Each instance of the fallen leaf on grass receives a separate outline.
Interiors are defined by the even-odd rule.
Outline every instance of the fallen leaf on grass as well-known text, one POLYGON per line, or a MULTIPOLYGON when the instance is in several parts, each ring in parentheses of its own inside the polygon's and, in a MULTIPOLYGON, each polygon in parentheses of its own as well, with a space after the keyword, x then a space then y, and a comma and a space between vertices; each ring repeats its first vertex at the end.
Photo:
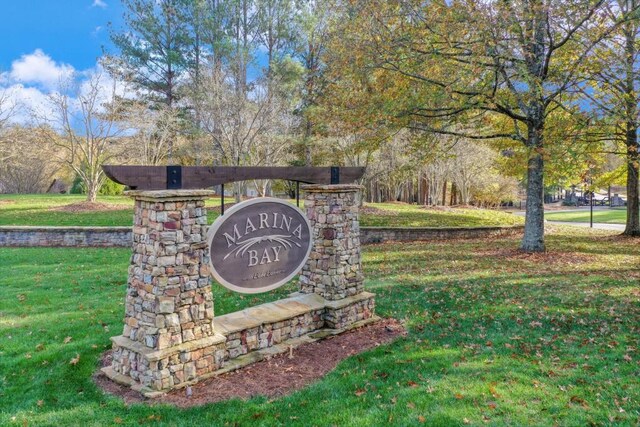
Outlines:
POLYGON ((583 399, 577 396, 572 396, 569 401, 575 404, 580 404, 583 408, 587 409, 590 407, 586 404, 588 403, 583 399))
POLYGON ((496 390, 494 386, 490 386, 489 389, 490 392, 492 396, 496 398, 500 398, 501 396, 496 390))
POLYGON ((418 415, 418 420, 420 423, 424 423, 426 422, 426 418, 424 416, 420 415, 419 417, 418 415))
POLYGON ((69 363, 70 364, 76 366, 80 359, 80 355, 78 354, 76 354, 76 357, 71 359, 69 363))
POLYGON ((364 389, 360 389, 356 390, 354 394, 359 397, 360 396, 366 393, 366 390, 364 389))
POLYGON ((71 342, 72 338, 71 336, 67 336, 63 341, 64 344, 66 344, 70 342, 71 342))

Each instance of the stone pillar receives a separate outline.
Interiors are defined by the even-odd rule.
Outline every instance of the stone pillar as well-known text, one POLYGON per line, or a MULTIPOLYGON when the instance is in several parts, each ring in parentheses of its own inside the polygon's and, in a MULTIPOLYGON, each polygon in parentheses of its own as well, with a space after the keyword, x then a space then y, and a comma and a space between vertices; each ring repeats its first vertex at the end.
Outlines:
POLYGON ((216 333, 213 327, 214 311, 207 257, 206 238, 207 219, 204 199, 214 193, 206 190, 167 190, 163 191, 131 191, 126 194, 135 198, 135 211, 133 233, 133 252, 129 269, 123 335, 113 338, 113 361, 111 367, 102 370, 112 379, 126 383, 148 395, 183 385, 219 368, 224 358, 224 336, 216 333))
POLYGON ((361 263, 361 254, 359 230, 359 209, 362 186, 357 185, 343 185, 305 185, 301 187, 305 193, 304 206, 312 227, 313 246, 309 258, 300 275, 299 287, 301 293, 315 293, 327 300, 325 316, 325 325, 331 328, 343 328, 358 321, 373 317, 374 295, 364 291, 361 263))

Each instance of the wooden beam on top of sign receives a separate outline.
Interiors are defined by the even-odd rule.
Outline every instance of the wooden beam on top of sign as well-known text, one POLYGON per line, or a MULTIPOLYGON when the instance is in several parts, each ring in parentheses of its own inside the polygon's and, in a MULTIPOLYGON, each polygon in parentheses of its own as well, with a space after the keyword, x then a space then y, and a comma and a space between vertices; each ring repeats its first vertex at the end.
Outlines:
MULTIPOLYGON (((163 190, 169 188, 196 189, 240 181, 259 179, 281 179, 316 184, 335 184, 337 176, 340 183, 352 183, 361 178, 365 171, 365 167, 339 167, 337 171, 335 167, 264 167, 184 166, 180 167, 180 186, 175 182, 167 183, 167 166, 103 165, 104 173, 112 180, 133 189, 142 190, 163 190)), ((175 167, 171 165, 169 173, 175 173, 175 167)))

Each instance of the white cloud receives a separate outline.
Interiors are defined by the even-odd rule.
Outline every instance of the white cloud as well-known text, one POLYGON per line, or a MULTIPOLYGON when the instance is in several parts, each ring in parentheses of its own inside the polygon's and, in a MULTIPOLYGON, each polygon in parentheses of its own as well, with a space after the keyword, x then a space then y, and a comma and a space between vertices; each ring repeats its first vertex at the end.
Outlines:
POLYGON ((96 7, 103 8, 103 9, 107 8, 107 4, 105 1, 101 0, 94 0, 92 4, 92 7, 96 7))
POLYGON ((20 59, 13 61, 11 69, 9 73, 8 78, 14 82, 35 85, 39 85, 48 90, 52 90, 58 87, 61 82, 71 77, 75 70, 71 65, 57 63, 40 49, 36 49, 33 53, 24 55, 20 59))
POLYGON ((6 95, 8 106, 11 106, 13 111, 10 121, 15 123, 26 124, 32 122, 39 117, 47 116, 51 116, 52 112, 51 106, 48 95, 37 88, 33 87, 26 87, 21 84, 15 84, 5 88, 0 88, 0 91, 4 91, 6 95))
MULTIPOLYGON (((12 106, 13 115, 10 120, 15 123, 28 124, 34 121, 41 122, 45 120, 56 120, 56 115, 53 111, 50 96, 61 90, 69 95, 70 113, 74 114, 78 113, 81 98, 87 96, 91 89, 91 80, 95 82, 98 93, 99 104, 109 102, 114 94, 114 81, 98 62, 95 67, 84 70, 76 70, 70 65, 58 63, 38 48, 37 50, 14 61, 10 70, 0 74, 0 95, 4 94, 5 100, 5 107, 12 106)), ((124 84, 118 82, 115 86, 115 93, 119 96, 125 96, 129 95, 124 84)))

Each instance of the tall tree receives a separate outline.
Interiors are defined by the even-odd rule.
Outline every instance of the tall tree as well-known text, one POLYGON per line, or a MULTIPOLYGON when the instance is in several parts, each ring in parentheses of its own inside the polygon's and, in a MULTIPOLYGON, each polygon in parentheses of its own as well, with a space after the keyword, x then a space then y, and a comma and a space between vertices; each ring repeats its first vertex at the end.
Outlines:
POLYGON ((110 71, 134 84, 136 89, 141 90, 140 94, 153 103, 162 103, 171 108, 175 106, 180 97, 179 87, 187 66, 186 53, 188 42, 186 26, 179 0, 122 0, 126 11, 124 17, 126 28, 121 32, 111 31, 111 40, 119 51, 118 55, 107 55, 111 61, 106 62, 110 71))
POLYGON ((388 90, 394 97, 381 106, 402 126, 425 131, 462 136, 472 139, 510 138, 522 144, 527 150, 527 196, 525 230, 520 248, 526 251, 545 251, 543 198, 545 157, 547 153, 545 134, 547 119, 556 109, 568 109, 572 105, 571 92, 576 89, 585 59, 599 41, 613 30, 603 16, 605 0, 578 0, 570 2, 558 0, 485 1, 465 0, 452 2, 441 0, 426 2, 418 0, 402 0, 395 2, 372 0, 347 7, 343 22, 356 37, 349 36, 346 40, 349 51, 362 50, 367 60, 367 67, 379 70, 396 77, 388 80, 388 90), (513 124, 507 132, 492 129, 488 120, 495 115, 505 116, 513 124))
POLYGON ((614 22, 621 22, 620 27, 598 47, 590 57, 589 65, 592 72, 588 80, 589 84, 582 93, 591 103, 595 110, 602 114, 599 123, 605 123, 604 132, 600 131, 601 136, 615 142, 626 162, 627 212, 626 226, 623 234, 633 236, 640 236, 640 205, 639 176, 640 164, 638 136, 638 129, 640 125, 640 91, 638 87, 640 83, 640 17, 638 13, 640 0, 618 0, 611 3, 606 10, 608 18, 614 22))
POLYGON ((313 137, 316 132, 316 124, 313 119, 314 111, 324 87, 323 73, 324 69, 323 57, 327 46, 329 31, 329 20, 332 15, 331 2, 316 0, 297 1, 294 29, 294 43, 295 56, 300 59, 305 68, 304 83, 301 104, 299 110, 302 120, 302 160, 306 166, 312 165, 312 143, 313 137))
MULTIPOLYGON (((106 56, 105 65, 110 72, 119 79, 132 83, 139 96, 147 101, 151 107, 162 105, 170 109, 177 109, 189 62, 187 56, 189 41, 182 0, 123 0, 123 5, 126 11, 124 17, 126 28, 120 32, 112 28, 111 39, 119 53, 106 56)), ((169 160, 173 155, 173 141, 168 146, 169 160)))
POLYGON ((257 37, 259 45, 265 48, 267 58, 268 72, 270 72, 274 62, 282 60, 284 55, 291 52, 294 28, 294 4, 293 0, 257 0, 256 6, 257 12, 257 37))
POLYGON ((68 166, 80 178, 87 193, 87 201, 94 202, 100 189, 106 178, 101 166, 120 154, 118 150, 118 142, 127 130, 119 124, 120 115, 112 112, 117 109, 114 103, 116 96, 116 83, 112 79, 109 91, 104 89, 109 87, 103 73, 95 73, 81 86, 71 78, 60 91, 50 94, 52 113, 41 119, 43 125, 38 128, 42 135, 42 140, 55 145, 60 155, 60 161, 68 166))

